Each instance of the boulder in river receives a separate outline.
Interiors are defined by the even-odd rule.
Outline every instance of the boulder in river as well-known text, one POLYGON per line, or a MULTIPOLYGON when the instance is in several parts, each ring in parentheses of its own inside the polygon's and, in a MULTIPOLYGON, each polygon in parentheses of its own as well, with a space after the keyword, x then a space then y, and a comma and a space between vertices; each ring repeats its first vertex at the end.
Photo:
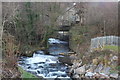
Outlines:
POLYGON ((59 55, 65 55, 65 53, 59 53, 59 55))
POLYGON ((58 58, 60 62, 61 62, 65 64, 72 65, 73 64, 71 58, 68 56, 63 56, 65 57, 60 57, 58 58))

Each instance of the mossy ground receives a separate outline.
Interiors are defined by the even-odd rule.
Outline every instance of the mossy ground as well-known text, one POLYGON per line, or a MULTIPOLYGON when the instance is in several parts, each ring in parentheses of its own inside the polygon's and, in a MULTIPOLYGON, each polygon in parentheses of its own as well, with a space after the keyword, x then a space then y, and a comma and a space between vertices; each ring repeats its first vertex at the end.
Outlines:
POLYGON ((103 47, 103 49, 116 51, 120 50, 119 48, 120 48, 119 46, 107 45, 103 47))
MULTIPOLYGON (((20 67, 18 67, 19 70, 21 74, 21 78, 23 78, 23 80, 27 80, 27 78, 36 78, 38 80, 39 80, 38 77, 28 72, 27 72, 20 67)), ((30 79, 28 79, 28 80, 29 80, 30 79)))

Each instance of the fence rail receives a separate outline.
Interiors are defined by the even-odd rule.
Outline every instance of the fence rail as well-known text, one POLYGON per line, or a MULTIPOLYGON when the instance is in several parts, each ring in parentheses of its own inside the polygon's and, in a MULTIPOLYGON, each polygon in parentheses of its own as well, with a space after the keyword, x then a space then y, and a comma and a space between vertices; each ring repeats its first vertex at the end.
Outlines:
POLYGON ((103 36, 105 37, 100 37, 92 38, 91 41, 91 50, 95 49, 96 48, 101 48, 105 45, 111 45, 120 46, 119 39, 120 41, 120 37, 116 36, 103 36))

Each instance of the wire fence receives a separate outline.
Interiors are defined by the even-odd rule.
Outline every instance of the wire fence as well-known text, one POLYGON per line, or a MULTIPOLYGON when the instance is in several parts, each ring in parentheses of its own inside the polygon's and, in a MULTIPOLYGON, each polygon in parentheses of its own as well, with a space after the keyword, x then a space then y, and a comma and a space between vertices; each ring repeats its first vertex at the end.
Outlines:
POLYGON ((91 50, 95 49, 96 48, 103 48, 104 45, 109 45, 120 46, 119 39, 120 41, 120 37, 116 36, 103 36, 105 37, 100 37, 92 38, 91 41, 91 50))

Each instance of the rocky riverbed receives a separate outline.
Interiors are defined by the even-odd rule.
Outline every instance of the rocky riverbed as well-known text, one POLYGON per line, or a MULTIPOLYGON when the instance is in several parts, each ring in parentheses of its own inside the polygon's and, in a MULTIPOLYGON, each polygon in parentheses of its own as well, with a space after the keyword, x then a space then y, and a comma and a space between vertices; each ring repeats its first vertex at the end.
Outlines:
MULTIPOLYGON (((116 80, 118 77, 117 62, 118 64, 117 60, 118 62, 118 56, 113 53, 113 51, 111 51, 111 54, 102 56, 102 59, 100 56, 96 56, 93 60, 91 56, 91 60, 87 61, 90 62, 85 64, 83 60, 81 59, 76 58, 76 59, 73 60, 73 64, 70 66, 69 67, 69 72, 68 72, 72 79, 76 79, 81 80, 81 78, 90 79, 96 78, 99 79, 103 78, 107 80, 112 79, 112 80, 116 80)), ((74 57, 77 57, 77 55, 74 55, 74 57)), ((99 54, 99 53, 100 52, 96 53, 99 54)), ((88 53, 91 54, 93 53, 88 53)))

